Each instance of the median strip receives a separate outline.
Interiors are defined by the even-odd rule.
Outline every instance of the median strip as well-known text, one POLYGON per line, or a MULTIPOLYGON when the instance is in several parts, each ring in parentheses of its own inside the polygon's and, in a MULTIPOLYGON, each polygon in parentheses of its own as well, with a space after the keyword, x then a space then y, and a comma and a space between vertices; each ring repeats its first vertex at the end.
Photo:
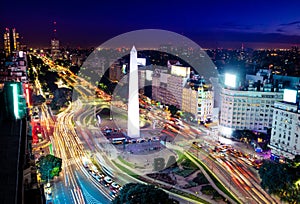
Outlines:
POLYGON ((202 166, 202 167, 207 173, 211 178, 217 187, 228 196, 232 199, 238 203, 242 203, 236 196, 225 187, 216 175, 212 173, 210 169, 201 161, 192 154, 188 152, 186 152, 186 154, 192 157, 198 164, 202 166))

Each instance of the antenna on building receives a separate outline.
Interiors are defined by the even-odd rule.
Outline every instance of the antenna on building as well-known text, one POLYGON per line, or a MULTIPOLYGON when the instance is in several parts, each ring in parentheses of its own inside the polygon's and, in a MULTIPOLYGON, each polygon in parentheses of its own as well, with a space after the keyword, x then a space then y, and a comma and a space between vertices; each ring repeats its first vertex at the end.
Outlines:
POLYGON ((55 40, 57 36, 56 32, 57 32, 56 26, 57 22, 55 21, 53 21, 53 36, 55 40))

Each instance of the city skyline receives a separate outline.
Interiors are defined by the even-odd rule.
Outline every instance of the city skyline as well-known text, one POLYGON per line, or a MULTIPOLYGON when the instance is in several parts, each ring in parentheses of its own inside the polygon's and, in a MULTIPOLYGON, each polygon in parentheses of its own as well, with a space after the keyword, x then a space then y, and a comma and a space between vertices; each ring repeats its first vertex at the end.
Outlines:
POLYGON ((49 4, 45 6, 31 0, 25 4, 5 2, 1 10, 2 16, 0 23, 3 27, 1 29, 4 33, 5 27, 16 28, 24 42, 29 47, 50 47, 50 40, 54 37, 53 30, 54 29, 53 22, 57 22, 57 38, 60 40, 63 47, 86 47, 97 46, 109 39, 123 33, 141 29, 161 29, 176 32, 189 38, 197 43, 204 48, 216 48, 220 47, 229 48, 239 48, 243 42, 245 47, 258 48, 289 48, 292 46, 300 44, 300 34, 299 30, 300 22, 300 17, 297 12, 300 3, 296 1, 283 2, 255 1, 239 3, 232 1, 220 2, 214 1, 197 3, 196 1, 180 2, 160 2, 154 1, 142 4, 135 2, 129 4, 125 2, 121 2, 117 4, 113 2, 91 2, 79 4, 74 3, 53 1, 49 4), (5 8, 14 8, 13 15, 10 9, 5 8))

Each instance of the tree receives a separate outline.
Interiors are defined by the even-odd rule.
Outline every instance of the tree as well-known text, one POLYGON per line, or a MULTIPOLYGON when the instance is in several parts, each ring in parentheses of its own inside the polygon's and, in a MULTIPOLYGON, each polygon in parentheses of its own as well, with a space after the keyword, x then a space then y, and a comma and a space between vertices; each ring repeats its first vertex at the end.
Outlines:
POLYGON ((279 164, 271 161, 265 160, 259 170, 259 174, 262 180, 261 182, 261 186, 269 191, 269 193, 273 194, 277 194, 281 191, 287 189, 292 183, 292 181, 293 177, 289 171, 288 166, 285 164, 279 164))
POLYGON ((175 116, 178 110, 179 110, 176 106, 172 105, 170 105, 169 108, 169 110, 172 116, 175 116))
POLYGON ((261 184, 263 188, 267 189, 270 193, 278 195, 282 201, 289 203, 300 203, 300 186, 297 181, 299 180, 300 176, 299 171, 300 173, 300 168, 292 164, 294 163, 288 164, 281 164, 275 163, 271 161, 264 161, 263 165, 259 168, 259 173, 262 180, 261 184))
POLYGON ((53 179, 54 176, 59 176, 60 170, 61 172, 62 159, 49 154, 45 156, 43 156, 41 157, 38 163, 40 174, 41 172, 41 179, 45 181, 45 180, 49 179, 53 179))
POLYGON ((119 194, 113 201, 112 203, 115 204, 124 204, 122 203, 131 204, 179 204, 178 200, 170 199, 168 194, 162 190, 152 185, 148 185, 136 183, 129 183, 125 185, 124 185, 119 194))

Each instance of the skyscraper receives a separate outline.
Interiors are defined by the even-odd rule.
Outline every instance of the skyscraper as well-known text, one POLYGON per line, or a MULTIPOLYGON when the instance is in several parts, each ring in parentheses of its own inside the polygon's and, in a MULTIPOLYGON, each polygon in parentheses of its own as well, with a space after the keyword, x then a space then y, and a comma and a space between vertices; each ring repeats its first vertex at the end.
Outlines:
POLYGON ((129 137, 136 138, 140 137, 139 115, 139 105, 138 84, 138 71, 137 56, 137 52, 134 46, 133 46, 131 51, 130 52, 130 65, 129 80, 129 84, 128 105, 128 113, 127 130, 127 134, 129 137))
POLYGON ((54 35, 52 40, 51 41, 51 56, 54 61, 60 57, 60 43, 58 39, 56 37, 56 22, 53 22, 54 27, 53 34, 54 35))
POLYGON ((4 35, 4 48, 6 56, 12 55, 10 54, 13 52, 19 50, 20 43, 18 39, 19 39, 19 33, 17 33, 15 28, 12 29, 6 28, 4 35))

